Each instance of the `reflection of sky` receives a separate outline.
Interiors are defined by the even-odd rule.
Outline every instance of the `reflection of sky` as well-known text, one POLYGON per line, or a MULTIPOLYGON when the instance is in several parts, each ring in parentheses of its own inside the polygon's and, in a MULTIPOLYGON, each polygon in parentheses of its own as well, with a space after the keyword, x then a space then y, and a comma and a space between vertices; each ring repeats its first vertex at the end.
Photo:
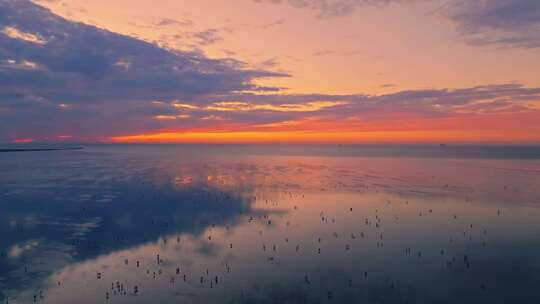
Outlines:
POLYGON ((22 302, 31 302, 34 296, 42 303, 97 303, 105 301, 108 292, 111 301, 126 303, 155 301, 160 303, 193 302, 281 303, 286 302, 352 302, 356 301, 429 303, 535 301, 534 285, 538 280, 540 265, 539 210, 540 162, 533 160, 500 160, 376 157, 334 157, 249 154, 213 151, 193 154, 178 147, 163 149, 148 147, 96 147, 83 150, 2 155, 0 166, 5 169, 0 179, 0 251, 0 297, 22 302))

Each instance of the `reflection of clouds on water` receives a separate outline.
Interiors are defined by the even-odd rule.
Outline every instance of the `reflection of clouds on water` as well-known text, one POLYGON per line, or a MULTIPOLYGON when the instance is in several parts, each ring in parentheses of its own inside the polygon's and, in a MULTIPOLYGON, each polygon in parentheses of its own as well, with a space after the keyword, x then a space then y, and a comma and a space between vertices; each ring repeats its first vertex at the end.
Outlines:
MULTIPOLYGON (((12 294, 32 284, 40 284, 41 280, 69 263, 95 258, 106 253, 131 247, 150 242, 170 234, 180 232, 199 234, 212 225, 235 225, 235 218, 239 213, 250 213, 250 194, 225 192, 217 186, 224 184, 201 183, 196 187, 188 189, 177 189, 172 183, 156 185, 147 175, 140 176, 134 175, 119 179, 108 173, 106 188, 111 190, 104 193, 102 188, 93 183, 86 184, 81 181, 92 179, 90 172, 85 170, 87 176, 83 178, 72 178, 71 168, 60 168, 68 172, 58 171, 55 178, 63 181, 58 184, 51 183, 46 176, 41 184, 36 178, 42 170, 48 171, 47 166, 32 168, 38 174, 29 174, 33 183, 27 184, 22 178, 9 186, 21 187, 21 191, 10 191, 11 200, 0 205, 0 228, 2 235, 9 235, 0 240, 0 249, 8 254, 11 260, 0 259, 0 267, 2 291, 0 295, 7 291, 12 294), (45 262, 39 269, 30 266, 33 262, 44 259, 45 254, 50 261, 57 260, 58 263, 45 262), (65 258, 55 259, 52 255, 56 252, 65 258), (12 258, 25 256, 17 261, 12 258)), ((202 242, 199 249, 200 253, 215 254, 215 244, 202 242)), ((98 184, 103 181, 102 172, 106 169, 100 168, 96 174, 100 176, 98 184)), ((239 190, 250 192, 249 184, 239 190)), ((112 172, 121 175, 127 172, 112 172)), ((199 180, 206 181, 206 176, 199 180)))
POLYGON ((29 302, 43 290, 42 303, 102 303, 108 295, 115 303, 176 302, 284 303, 365 302, 387 303, 404 302, 430 303, 475 302, 479 299, 510 300, 510 293, 493 291, 504 285, 524 299, 540 268, 538 257, 540 241, 530 233, 538 229, 538 173, 520 162, 440 159, 358 158, 263 156, 244 158, 240 155, 229 155, 225 158, 183 155, 181 150, 171 150, 161 156, 159 151, 112 152, 106 148, 98 152, 61 153, 26 159, 16 156, 18 165, 0 160, 7 173, 0 177, 0 193, 4 193, 0 208, 0 296, 29 302))
POLYGON ((36 240, 29 240, 22 243, 13 245, 8 251, 8 256, 12 258, 17 258, 22 255, 25 251, 29 251, 38 246, 40 241, 36 240))

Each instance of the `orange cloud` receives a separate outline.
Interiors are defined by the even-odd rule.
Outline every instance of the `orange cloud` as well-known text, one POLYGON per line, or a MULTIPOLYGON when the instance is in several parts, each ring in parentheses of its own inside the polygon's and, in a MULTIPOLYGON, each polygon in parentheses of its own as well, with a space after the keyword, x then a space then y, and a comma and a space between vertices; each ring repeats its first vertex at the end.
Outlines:
MULTIPOLYGON (((263 111, 286 112, 313 112, 337 106, 349 104, 348 102, 342 101, 315 101, 303 103, 268 104, 255 104, 247 102, 235 101, 224 101, 220 102, 215 102, 207 106, 200 106, 189 104, 176 102, 170 103, 174 108, 186 110, 210 111, 231 112, 263 111)), ((163 105, 163 102, 156 101, 152 102, 157 105, 163 105)))
MULTIPOLYGON (((173 102, 172 105, 174 107, 180 109, 184 109, 195 110, 199 109, 199 107, 194 105, 182 103, 177 102, 173 102)), ((154 102, 157 103, 161 103, 159 102, 154 102)))
POLYGON ((153 117, 157 120, 168 120, 185 119, 190 118, 191 116, 187 114, 181 114, 177 115, 158 115, 153 117))
POLYGON ((28 33, 21 31, 18 29, 14 27, 7 26, 2 29, 2 33, 3 33, 7 36, 13 39, 16 39, 41 45, 43 45, 47 43, 44 39, 37 35, 31 34, 33 33, 28 33))
POLYGON ((253 104, 245 102, 230 101, 226 102, 217 102, 210 106, 203 108, 207 110, 220 111, 252 111, 261 110, 281 112, 313 112, 321 110, 327 108, 347 104, 346 102, 334 101, 317 101, 305 103, 281 104, 276 105, 270 104, 253 104))

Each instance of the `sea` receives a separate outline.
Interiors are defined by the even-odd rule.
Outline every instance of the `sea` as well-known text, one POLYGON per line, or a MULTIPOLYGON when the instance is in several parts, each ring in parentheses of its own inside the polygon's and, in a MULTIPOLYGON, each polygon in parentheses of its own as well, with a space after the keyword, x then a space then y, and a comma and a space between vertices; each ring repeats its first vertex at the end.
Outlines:
POLYGON ((284 145, 104 144, 0 144, 0 303, 432 303, 540 303, 540 146, 468 145, 437 144, 431 145, 284 145))

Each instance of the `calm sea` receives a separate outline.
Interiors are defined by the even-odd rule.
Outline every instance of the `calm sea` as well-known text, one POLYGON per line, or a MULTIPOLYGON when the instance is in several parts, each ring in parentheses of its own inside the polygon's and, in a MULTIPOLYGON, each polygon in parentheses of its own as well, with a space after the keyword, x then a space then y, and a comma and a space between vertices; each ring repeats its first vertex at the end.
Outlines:
MULTIPOLYGON (((540 303, 540 294, 537 290, 540 279, 540 146, 369 145, 68 145, 84 149, 0 153, 0 303, 406 303, 540 303)), ((31 144, 27 145, 1 145, 0 149, 61 148, 67 146, 31 144)))

